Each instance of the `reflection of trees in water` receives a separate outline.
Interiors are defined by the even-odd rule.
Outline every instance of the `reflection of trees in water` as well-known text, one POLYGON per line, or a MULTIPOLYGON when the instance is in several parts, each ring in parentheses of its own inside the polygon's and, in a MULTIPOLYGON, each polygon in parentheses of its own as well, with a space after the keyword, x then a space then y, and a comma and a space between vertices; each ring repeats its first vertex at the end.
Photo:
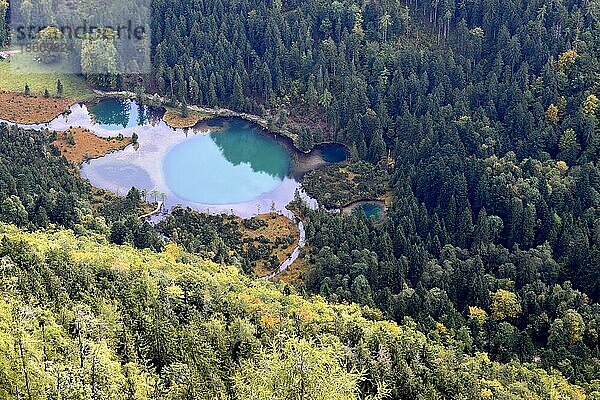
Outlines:
POLYGON ((136 103, 137 107, 137 125, 140 126, 145 124, 147 120, 146 111, 146 107, 138 103, 136 103))
POLYGON ((145 106, 141 106, 144 107, 145 116, 145 120, 144 123, 140 124, 141 125, 145 124, 147 122, 154 126, 161 122, 165 112, 163 109, 155 107, 145 106))
POLYGON ((211 133, 210 137, 221 151, 224 157, 230 162, 235 165, 246 163, 250 165, 253 171, 258 172, 263 172, 277 178, 282 179, 290 172, 290 156, 284 148, 271 139, 260 135, 249 128, 236 124, 224 131, 211 133))
POLYGON ((126 99, 110 99, 108 100, 104 100, 95 105, 90 108, 90 116, 94 123, 102 125, 118 125, 124 128, 128 126, 131 109, 131 102, 126 99))
POLYGON ((320 146, 320 151, 324 161, 328 163, 336 163, 344 161, 348 158, 348 152, 344 146, 340 144, 335 144, 327 144, 320 146))
POLYGON ((156 124, 162 117, 162 109, 149 107, 128 99, 120 99, 116 98, 102 101, 90 108, 90 117, 95 124, 106 125, 112 125, 121 126, 126 129, 129 126, 130 120, 135 120, 138 127, 149 123, 156 124))

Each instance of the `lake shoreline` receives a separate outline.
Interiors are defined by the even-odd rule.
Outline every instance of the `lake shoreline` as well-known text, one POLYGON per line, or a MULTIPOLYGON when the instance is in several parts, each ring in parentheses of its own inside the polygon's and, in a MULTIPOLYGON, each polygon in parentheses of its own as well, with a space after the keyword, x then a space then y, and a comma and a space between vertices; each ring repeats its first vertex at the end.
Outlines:
MULTIPOLYGON (((350 160, 351 150, 344 144, 330 141, 320 142, 307 151, 300 150, 294 140, 286 131, 269 129, 265 120, 258 116, 226 109, 217 109, 203 108, 196 106, 188 106, 192 113, 200 113, 198 120, 193 126, 175 126, 169 123, 164 117, 170 112, 174 112, 172 108, 163 104, 156 105, 157 101, 165 99, 155 96, 146 95, 141 104, 153 109, 160 110, 162 114, 160 118, 169 127, 174 130, 180 129, 186 131, 218 132, 223 129, 217 124, 221 121, 239 119, 251 124, 251 128, 255 129, 261 135, 275 139, 281 145, 289 152, 293 162, 292 175, 295 179, 300 179, 309 172, 340 161, 329 162, 323 158, 322 153, 329 147, 338 147, 343 149, 345 161, 350 160)), ((96 105, 103 101, 113 98, 123 98, 133 101, 138 101, 132 92, 104 92, 105 96, 99 96, 92 101, 82 103, 88 105, 96 105)))
POLYGON ((104 138, 96 135, 91 131, 85 128, 71 128, 65 131, 61 135, 57 133, 57 139, 51 143, 60 150, 62 156, 79 168, 85 163, 92 160, 106 156, 114 152, 121 151, 131 145, 135 145, 130 138, 124 138, 112 137, 104 138), (73 135, 73 144, 70 144, 65 136, 69 134, 73 135))
MULTIPOLYGON (((207 114, 207 117, 198 121, 194 126, 182 127, 170 125, 163 117, 163 121, 173 129, 193 129, 198 125, 213 119, 224 118, 239 118, 252 123, 260 127, 272 135, 285 137, 290 140, 296 152, 300 153, 309 154, 320 146, 335 145, 343 146, 346 150, 348 155, 350 155, 350 149, 345 144, 332 141, 322 141, 313 145, 312 148, 306 151, 301 150, 297 144, 299 137, 287 129, 270 126, 268 120, 257 115, 233 110, 225 108, 216 108, 204 107, 196 105, 187 105, 188 110, 203 114, 207 114)), ((117 97, 140 101, 143 104, 152 107, 164 109, 165 115, 168 110, 174 108, 167 105, 167 99, 157 94, 143 94, 140 99, 136 93, 128 91, 111 91, 93 90, 99 96, 95 98, 91 102, 98 102, 108 99, 117 97)))
POLYGON ((26 95, 21 93, 0 91, 0 118, 11 123, 28 125, 39 124, 47 124, 61 115, 69 112, 71 106, 76 103, 74 100, 64 97, 44 97, 40 95, 26 95))
MULTIPOLYGON (((69 110, 48 123, 33 125, 15 123, 25 129, 48 129, 58 133, 58 139, 62 138, 65 152, 78 165, 83 179, 90 179, 93 186, 115 193, 124 193, 131 186, 140 187, 165 184, 164 171, 156 164, 158 153, 165 153, 172 147, 189 137, 204 136, 226 129, 230 125, 242 127, 275 142, 287 153, 290 160, 289 169, 284 173, 283 185, 261 195, 254 202, 254 206, 248 206, 246 201, 225 202, 227 207, 188 201, 165 187, 161 189, 175 201, 181 199, 184 206, 194 202, 193 207, 201 212, 206 208, 210 214, 220 210, 240 209, 241 215, 250 215, 257 203, 264 210, 271 206, 270 195, 279 203, 278 207, 286 206, 282 201, 293 196, 294 187, 301 187, 301 180, 307 172, 348 159, 350 152, 343 144, 329 142, 316 145, 308 152, 301 151, 290 137, 278 131, 271 131, 254 118, 242 113, 228 112, 224 115, 220 112, 213 113, 191 129, 174 129, 164 121, 165 107, 155 106, 156 102, 148 101, 141 103, 135 100, 130 93, 102 93, 93 99, 74 103, 69 110), (131 146, 131 140, 125 140, 108 148, 104 142, 88 140, 89 147, 82 142, 69 145, 63 133, 75 128, 89 129, 91 136, 113 141, 117 135, 126 139, 135 136, 139 138, 139 145, 131 146), (107 171, 122 176, 124 172, 112 165, 115 159, 119 165, 127 165, 129 175, 124 180, 107 178, 107 171), (138 149, 155 153, 148 162, 140 159, 138 149), (88 173, 92 171, 96 174, 96 183, 88 173), (107 112, 117 112, 113 116, 107 112)), ((227 139, 214 139, 226 143, 227 139)), ((239 150, 247 155, 247 150, 239 150)), ((259 157, 259 166, 263 159, 259 157)), ((222 182, 221 187, 227 186, 222 182)))

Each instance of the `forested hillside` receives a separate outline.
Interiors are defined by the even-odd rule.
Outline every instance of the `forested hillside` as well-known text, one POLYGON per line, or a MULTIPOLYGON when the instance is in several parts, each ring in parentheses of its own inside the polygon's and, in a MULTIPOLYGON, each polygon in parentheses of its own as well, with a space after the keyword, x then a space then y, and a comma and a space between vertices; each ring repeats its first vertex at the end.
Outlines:
POLYGON ((331 137, 353 145, 361 157, 376 161, 384 155, 386 145, 397 153, 408 146, 447 144, 476 155, 503 154, 512 149, 520 157, 562 156, 570 165, 580 156, 594 157, 597 150, 597 122, 593 116, 597 110, 598 68, 598 5, 596 1, 580 2, 515 1, 509 4, 494 2, 416 2, 407 8, 398 1, 272 1, 199 1, 156 1, 153 31, 155 76, 158 90, 177 100, 210 105, 225 104, 234 108, 264 113, 267 108, 276 119, 281 109, 292 114, 292 118, 326 122, 331 137))
MULTIPOLYGON (((156 90, 178 101, 216 106, 221 105, 266 115, 274 123, 291 126, 308 141, 336 140, 349 144, 355 157, 379 164, 389 153, 393 204, 383 226, 355 217, 347 218, 322 211, 305 211, 311 248, 306 286, 333 301, 354 301, 379 307, 389 317, 399 321, 410 315, 426 333, 440 324, 461 337, 469 351, 485 350, 496 360, 536 361, 548 369, 557 368, 574 381, 590 382, 599 377, 598 339, 600 280, 600 172, 599 168, 600 8, 598 1, 433 2, 315 1, 156 1, 153 37, 156 90)), ((318 188, 329 198, 332 185, 318 188)))
POLYGON ((106 234, 114 243, 121 244, 128 242, 139 248, 152 248, 160 251, 163 244, 154 228, 148 222, 139 220, 140 212, 143 208, 144 204, 140 191, 134 188, 123 198, 112 196, 106 196, 100 199, 94 197, 91 186, 79 176, 78 171, 61 156, 58 150, 52 143, 56 138, 57 133, 46 130, 25 130, 4 123, 0 125, 0 221, 32 230, 45 228, 57 225, 80 232, 93 231, 106 234))
MULTIPOLYGON (((355 196, 385 198, 389 204, 384 221, 307 208, 297 199, 292 207, 305 222, 308 245, 302 261, 306 269, 299 292, 246 278, 237 268, 216 266, 206 259, 252 269, 227 218, 179 210, 156 227, 138 219, 142 193, 133 189, 126 198, 99 201, 49 144, 54 134, 29 132, 0 125, 0 220, 28 229, 29 233, 1 226, 7 236, 0 247, 3 293, 0 303, 0 398, 184 399, 207 398, 362 398, 368 395, 398 399, 475 398, 598 398, 600 375, 600 42, 600 2, 596 0, 435 1, 349 0, 154 0, 152 13, 152 74, 144 77, 145 91, 161 93, 187 113, 187 103, 254 113, 298 139, 303 151, 319 142, 338 141, 351 148, 350 167, 336 165, 307 175, 306 187, 329 208, 341 208, 355 196), (34 229, 59 225, 77 232, 36 233, 34 229), (344 182, 350 171, 357 182, 344 182)), ((107 87, 129 87, 130 79, 102 78, 107 87)), ((7 6, 0 0, 0 20, 7 6)))
POLYGON ((7 22, 8 0, 2 0, 0 3, 0 47, 6 44, 8 40, 8 30, 6 22, 7 22))
POLYGON ((352 305, 329 305, 320 298, 306 299, 295 294, 285 294, 267 281, 251 281, 235 269, 204 262, 170 244, 163 253, 142 252, 127 246, 110 245, 100 236, 77 237, 67 230, 50 233, 27 233, 0 224, 1 291, 0 310, 0 397, 6 399, 88 398, 93 399, 333 399, 383 398, 414 399, 453 398, 497 398, 508 399, 541 398, 583 399, 583 389, 570 385, 564 378, 529 364, 491 362, 485 354, 464 355, 462 342, 444 330, 428 337, 417 331, 410 320, 401 326, 381 320, 381 312, 352 305))
POLYGON ((0 123, 0 220, 20 226, 45 227, 50 223, 56 223, 71 228, 81 221, 81 213, 75 210, 85 208, 90 198, 90 187, 71 171, 66 160, 58 155, 58 151, 48 144, 56 138, 56 133, 47 131, 27 131, 0 123))

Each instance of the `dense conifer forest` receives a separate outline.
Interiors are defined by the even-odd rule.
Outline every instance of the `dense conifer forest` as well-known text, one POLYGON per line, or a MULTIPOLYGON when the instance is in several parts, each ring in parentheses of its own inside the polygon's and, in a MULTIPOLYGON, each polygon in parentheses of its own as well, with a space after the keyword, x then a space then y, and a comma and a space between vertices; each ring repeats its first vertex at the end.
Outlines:
MULTIPOLYGON (((599 151, 600 25, 597 2, 469 2, 323 1, 223 2, 157 2, 155 11, 166 18, 154 19, 155 89, 175 99, 213 106, 219 104, 268 116, 276 123, 288 123, 310 142, 336 140, 351 146, 353 157, 389 167, 393 202, 384 225, 376 225, 359 217, 343 217, 326 212, 305 210, 311 254, 306 288, 335 302, 352 301, 380 308, 388 317, 400 321, 410 315, 425 333, 441 325, 465 341, 468 351, 486 351, 496 360, 536 361, 546 368, 557 368, 574 381, 590 382, 598 378, 598 299, 600 287, 599 151)), ((331 185, 319 185, 321 178, 314 185, 331 199, 331 185)))
MULTIPOLYGON (((103 77, 108 86, 164 95, 172 104, 223 107, 264 117, 272 125, 287 129, 303 151, 320 142, 343 142, 353 155, 349 165, 324 168, 305 176, 305 188, 328 209, 337 208, 362 197, 384 197, 390 202, 383 221, 307 207, 298 197, 291 206, 305 223, 308 246, 302 257, 308 269, 297 287, 252 280, 245 274, 261 249, 242 250, 237 228, 224 216, 208 216, 180 208, 156 226, 138 219, 143 197, 139 191, 96 207, 93 193, 50 144, 55 134, 0 126, 0 221, 0 254, 3 295, 0 300, 0 397, 10 399, 187 399, 206 398, 267 399, 455 399, 600 398, 600 2, 596 0, 435 1, 349 0, 155 0, 152 7, 151 72, 143 80, 103 77), (359 177, 346 183, 349 171, 359 177)), ((0 22, 0 43, 9 40, 0 22)), ((0 0, 0 21, 8 7, 0 0)))
POLYGON ((58 155, 57 150, 48 144, 55 138, 56 133, 48 131, 26 131, 0 123, 0 197, 2 201, 0 207, 0 220, 22 227, 43 228, 52 223, 71 228, 82 219, 75 210, 83 208, 90 199, 90 187, 69 170, 67 161, 58 155))

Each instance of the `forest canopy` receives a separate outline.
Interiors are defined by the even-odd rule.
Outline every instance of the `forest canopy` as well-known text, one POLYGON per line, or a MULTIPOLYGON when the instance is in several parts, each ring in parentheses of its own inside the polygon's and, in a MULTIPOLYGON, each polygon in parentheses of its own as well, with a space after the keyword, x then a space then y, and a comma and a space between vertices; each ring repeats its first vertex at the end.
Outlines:
MULTIPOLYGON (((423 332, 436 331, 439 324, 463 338, 467 351, 486 351, 494 360, 536 362, 549 369, 556 368, 576 382, 592 382, 599 376, 598 331, 600 192, 598 103, 600 46, 598 3, 531 1, 506 3, 482 2, 308 1, 155 2, 153 25, 153 89, 176 101, 213 106, 220 105, 264 115, 281 124, 282 109, 289 125, 297 128, 303 144, 332 140, 348 144, 354 157, 388 169, 391 201, 384 224, 322 211, 302 210, 310 243, 305 288, 334 302, 352 301, 380 308, 390 318, 399 321, 410 315, 423 332)), ((331 207, 340 207, 342 191, 318 182, 329 177, 318 171, 305 183, 331 207)), ((340 188, 348 186, 342 173, 329 172, 340 188)))
MULTIPOLYGON (((20 228, 1 226, 5 235, 0 250, 5 295, 0 302, 1 357, 0 394, 8 398, 202 398, 282 398, 310 387, 318 398, 359 398, 366 395, 403 399, 458 398, 593 398, 599 397, 600 260, 600 1, 474 1, 270 0, 154 0, 151 12, 151 74, 131 77, 112 68, 104 77, 88 73, 90 85, 160 94, 173 106, 225 107, 257 115, 296 138, 303 152, 322 142, 341 142, 349 148, 352 161, 307 174, 304 185, 325 207, 310 210, 298 198, 291 207, 304 221, 308 245, 301 258, 306 270, 297 290, 244 277, 261 248, 244 253, 235 228, 224 216, 208 216, 180 209, 156 227, 138 219, 144 196, 137 189, 95 207, 90 187, 75 174, 50 144, 55 134, 0 126, 0 220, 20 228), (330 212, 358 197, 386 198, 387 209, 382 222, 359 215, 330 212), (340 390, 319 386, 319 377, 340 390), (307 367, 292 374, 292 365, 307 367)), ((121 65, 111 42, 87 43, 76 61, 92 69, 99 54, 109 66, 121 65)), ((6 43, 6 1, 0 0, 0 44, 6 43)))
POLYGON ((417 331, 410 319, 402 326, 382 320, 381 312, 353 305, 329 305, 320 297, 306 299, 296 294, 284 294, 281 288, 265 281, 252 281, 237 270, 203 261, 172 244, 160 253, 142 252, 131 247, 110 245, 99 236, 77 237, 64 229, 49 233, 28 233, 0 224, 0 255, 4 279, 0 283, 3 296, 0 300, 0 396, 5 400, 22 398, 175 399, 209 398, 268 399, 310 398, 329 399, 387 398, 430 399, 450 393, 457 398, 511 398, 552 397, 583 399, 583 389, 568 383, 564 377, 533 365, 492 362, 483 352, 471 356, 460 353, 460 341, 444 331, 431 338, 417 331))

